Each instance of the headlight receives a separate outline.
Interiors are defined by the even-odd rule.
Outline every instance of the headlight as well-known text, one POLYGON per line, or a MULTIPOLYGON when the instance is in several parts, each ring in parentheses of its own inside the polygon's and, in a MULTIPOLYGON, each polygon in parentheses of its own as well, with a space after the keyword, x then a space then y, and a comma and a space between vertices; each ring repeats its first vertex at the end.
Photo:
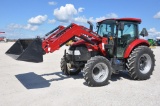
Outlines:
POLYGON ((71 51, 73 50, 68 50, 68 54, 73 55, 81 55, 80 51, 79 50, 71 51))
POLYGON ((74 55, 81 55, 80 51, 79 50, 75 50, 74 53, 74 55))
POLYGON ((68 49, 68 54, 73 55, 73 51, 69 50, 68 49))

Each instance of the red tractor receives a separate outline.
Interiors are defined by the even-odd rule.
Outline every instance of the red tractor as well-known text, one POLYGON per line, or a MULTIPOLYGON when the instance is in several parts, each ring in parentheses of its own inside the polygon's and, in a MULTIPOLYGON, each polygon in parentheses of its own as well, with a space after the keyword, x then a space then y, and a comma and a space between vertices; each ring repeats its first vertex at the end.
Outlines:
MULTIPOLYGON (((0 36, 0 41, 7 42, 7 41, 6 37, 2 36, 0 36)), ((4 34, 6 32, 0 32, 0 34, 4 34)))
POLYGON ((39 38, 27 40, 25 39, 19 39, 5 54, 12 54, 21 55, 16 59, 19 60, 37 62, 43 62, 43 55, 46 53, 51 53, 58 49, 65 44, 71 40, 74 41, 70 46, 68 51, 65 50, 64 55, 61 60, 61 68, 62 72, 66 75, 76 75, 82 71, 84 76, 85 80, 89 86, 102 86, 107 85, 112 73, 117 73, 120 71, 127 70, 131 78, 138 80, 144 80, 149 79, 154 69, 155 63, 155 57, 152 50, 149 47, 149 42, 143 39, 139 39, 139 35, 143 36, 148 36, 147 30, 144 27, 140 34, 139 33, 138 26, 141 22, 141 19, 133 18, 120 18, 118 19, 109 19, 103 20, 97 23, 97 32, 93 32, 93 26, 91 22, 87 22, 91 25, 89 29, 83 26, 78 25, 73 23, 68 26, 69 27, 64 27, 60 26, 48 33, 45 38, 41 39, 39 38))

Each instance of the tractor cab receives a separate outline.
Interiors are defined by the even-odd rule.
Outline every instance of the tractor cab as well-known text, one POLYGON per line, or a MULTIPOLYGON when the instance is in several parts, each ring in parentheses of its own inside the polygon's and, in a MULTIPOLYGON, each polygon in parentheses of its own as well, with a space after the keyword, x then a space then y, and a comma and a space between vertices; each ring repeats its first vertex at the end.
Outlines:
MULTIPOLYGON (((131 43, 136 39, 140 38, 139 37, 138 24, 142 23, 141 22, 141 19, 129 18, 122 18, 120 19, 108 19, 101 21, 97 23, 98 31, 97 29, 97 34, 103 37, 107 37, 109 42, 109 44, 113 44, 113 48, 110 48, 112 49, 114 53, 109 53, 119 58, 123 58, 125 50, 129 45, 131 43)), ((146 32, 145 30, 144 32, 146 32)), ((108 50, 110 51, 112 50, 108 50)))

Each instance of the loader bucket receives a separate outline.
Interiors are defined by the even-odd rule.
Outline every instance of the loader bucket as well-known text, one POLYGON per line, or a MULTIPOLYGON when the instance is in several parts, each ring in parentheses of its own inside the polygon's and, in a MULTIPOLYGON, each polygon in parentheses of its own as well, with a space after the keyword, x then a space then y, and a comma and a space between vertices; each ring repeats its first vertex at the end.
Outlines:
POLYGON ((6 53, 8 55, 15 59, 23 61, 34 62, 43 62, 43 56, 44 52, 42 48, 42 40, 39 38, 35 38, 37 39, 20 39, 16 41, 6 53))

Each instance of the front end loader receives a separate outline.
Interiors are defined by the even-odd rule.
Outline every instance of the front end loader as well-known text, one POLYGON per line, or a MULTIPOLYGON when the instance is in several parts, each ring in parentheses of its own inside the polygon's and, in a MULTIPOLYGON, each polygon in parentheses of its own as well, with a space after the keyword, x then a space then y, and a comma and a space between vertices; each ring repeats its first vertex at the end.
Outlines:
POLYGON ((112 74, 116 74, 120 71, 127 70, 130 77, 136 80, 144 80, 149 79, 154 69, 155 63, 155 57, 152 50, 149 47, 148 41, 139 38, 139 35, 144 36, 148 36, 147 30, 144 27, 140 34, 139 33, 138 26, 141 22, 141 19, 133 18, 121 18, 117 19, 106 19, 101 21, 97 23, 97 28, 98 28, 97 32, 93 32, 93 26, 91 22, 87 22, 90 24, 90 29, 73 23, 66 27, 59 27, 55 30, 48 34, 48 37, 44 39, 37 38, 26 43, 26 39, 23 44, 23 40, 18 40, 5 54, 14 54, 18 55, 18 60, 38 62, 43 62, 43 55, 46 53, 51 53, 57 50, 62 46, 66 44, 67 42, 72 41, 68 50, 64 52, 64 56, 62 57, 60 65, 62 72, 66 75, 76 75, 82 71, 86 82, 89 86, 102 86, 107 85, 110 78, 112 74))
POLYGON ((48 49, 46 49, 46 48, 48 44, 49 41, 50 43, 50 39, 54 38, 56 34, 60 32, 61 30, 65 28, 66 27, 60 26, 57 27, 49 32, 42 38, 38 37, 34 39, 18 39, 6 52, 6 54, 10 56, 15 59, 23 61, 34 62, 43 62, 43 55, 46 53, 48 53, 48 49))

